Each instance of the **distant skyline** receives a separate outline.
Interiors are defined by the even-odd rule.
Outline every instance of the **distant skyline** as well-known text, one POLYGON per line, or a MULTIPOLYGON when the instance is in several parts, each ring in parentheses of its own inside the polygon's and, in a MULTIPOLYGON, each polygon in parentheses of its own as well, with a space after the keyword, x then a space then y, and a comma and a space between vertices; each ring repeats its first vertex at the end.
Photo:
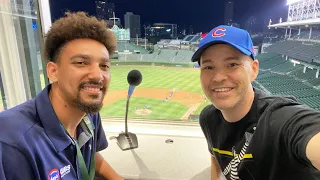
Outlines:
MULTIPOLYGON (((115 8, 116 16, 121 19, 122 24, 124 21, 124 14, 127 12, 132 12, 135 14, 140 15, 141 19, 141 25, 164 22, 162 23, 173 23, 178 24, 180 31, 185 25, 187 30, 191 24, 194 32, 207 32, 215 26, 219 25, 224 23, 224 7, 226 1, 222 0, 217 1, 209 0, 199 0, 197 1, 191 0, 114 0, 107 0, 107 2, 115 4, 115 8)), ((255 17, 257 20, 257 25, 262 30, 267 24, 268 19, 272 18, 273 22, 277 22, 281 16, 285 20, 287 17, 288 6, 286 6, 286 0, 234 0, 234 21, 240 24, 243 29, 247 19, 251 16, 255 17)), ((85 11, 92 15, 96 15, 95 0, 50 0, 52 19, 54 20, 60 18, 66 10, 73 11, 85 11)))

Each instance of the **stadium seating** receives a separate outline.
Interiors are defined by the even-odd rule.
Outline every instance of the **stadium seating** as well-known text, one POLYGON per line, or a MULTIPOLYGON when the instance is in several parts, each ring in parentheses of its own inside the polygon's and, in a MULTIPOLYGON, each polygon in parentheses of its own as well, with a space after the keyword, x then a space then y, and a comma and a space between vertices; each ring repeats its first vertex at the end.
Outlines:
POLYGON ((300 102, 308 105, 309 107, 319 110, 320 104, 320 95, 319 95, 315 97, 307 97, 298 99, 299 102, 300 100, 300 102))
POLYGON ((127 42, 118 42, 117 46, 117 50, 118 52, 122 52, 129 51, 127 52, 137 53, 146 54, 149 52, 143 48, 144 47, 138 46, 137 45, 127 42))
POLYGON ((157 43, 157 46, 160 48, 168 47, 167 46, 171 41, 171 39, 163 39, 161 40, 157 43))
POLYGON ((279 56, 274 58, 273 58, 269 60, 264 61, 260 63, 260 67, 263 69, 270 69, 286 62, 287 61, 283 58, 279 56))
POLYGON ((192 58, 193 53, 192 51, 184 50, 179 50, 176 56, 174 57, 173 62, 190 62, 191 56, 192 58))
POLYGON ((307 82, 311 84, 313 86, 320 86, 320 78, 314 78, 307 81, 307 82))
POLYGON ((285 62, 276 66, 275 66, 272 68, 271 69, 272 72, 287 73, 292 71, 300 67, 299 66, 299 65, 294 66, 294 64, 289 61, 285 61, 285 62))
POLYGON ((173 59, 176 54, 176 50, 162 49, 159 54, 158 58, 156 59, 155 60, 155 61, 160 62, 172 62, 173 59))
POLYGON ((280 41, 266 48, 266 51, 269 52, 277 53, 285 55, 293 58, 298 60, 305 61, 310 63, 314 60, 312 59, 317 59, 320 55, 320 44, 318 43, 305 42, 299 41, 295 41, 288 40, 284 41, 280 41))
POLYGON ((306 104, 312 108, 320 111, 320 90, 314 87, 320 85, 320 78, 316 78, 316 70, 307 68, 304 74, 304 66, 297 64, 294 66, 290 61, 286 60, 281 56, 274 53, 267 53, 256 56, 260 62, 260 66, 261 70, 259 75, 256 80, 253 84, 253 86, 260 89, 262 85, 270 94, 289 95, 294 96, 300 102, 306 104))
POLYGON ((186 44, 190 44, 191 39, 193 39, 195 35, 187 35, 181 42, 181 43, 186 44))
POLYGON ((156 53, 152 53, 154 54, 143 54, 141 60, 147 62, 149 62, 156 61, 158 57, 158 54, 156 53))
POLYGON ((314 79, 316 74, 316 70, 314 70, 307 68, 305 74, 303 71, 304 67, 301 67, 297 69, 296 70, 291 72, 290 74, 291 74, 301 79, 305 80, 309 80, 314 79))
MULTIPOLYGON (((300 33, 300 34, 299 36, 298 32, 294 33, 291 37, 293 38, 291 39, 297 40, 301 39, 302 40, 308 40, 309 38, 310 31, 309 30, 307 31, 302 30, 300 33)), ((311 38, 313 40, 320 40, 320 32, 318 31, 312 31, 311 38)))
POLYGON ((278 56, 281 56, 277 53, 262 53, 264 54, 259 54, 259 56, 257 56, 257 59, 260 61, 258 62, 263 62, 269 60, 270 60, 278 56))
POLYGON ((194 43, 199 41, 201 39, 201 35, 195 35, 191 40, 190 38, 190 43, 194 43))
POLYGON ((155 62, 166 62, 185 63, 190 63, 191 57, 193 53, 192 51, 186 50, 174 50, 166 49, 162 49, 160 50, 155 52, 151 54, 119 54, 119 61, 136 61, 155 62))

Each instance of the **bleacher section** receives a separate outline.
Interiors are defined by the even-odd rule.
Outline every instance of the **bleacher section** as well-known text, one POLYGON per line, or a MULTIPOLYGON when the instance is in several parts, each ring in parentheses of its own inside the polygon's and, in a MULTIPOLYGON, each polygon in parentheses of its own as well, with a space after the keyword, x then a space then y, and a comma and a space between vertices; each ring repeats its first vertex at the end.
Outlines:
POLYGON ((306 81, 313 86, 320 86, 320 78, 315 78, 313 79, 306 81))
POLYGON ((138 61, 157 62, 166 62, 185 63, 190 63, 191 57, 192 56, 194 52, 193 51, 185 50, 174 50, 166 49, 163 49, 156 51, 152 54, 120 54, 119 57, 119 61, 138 61))
POLYGON ((281 56, 277 53, 262 53, 264 54, 259 54, 258 58, 259 62, 263 62, 274 58, 274 57, 281 56))
POLYGON ((261 62, 260 64, 260 68, 265 69, 269 69, 270 71, 270 69, 282 64, 286 62, 287 61, 283 58, 279 56, 277 57, 275 57, 266 61, 261 62))
POLYGON ((158 57, 158 54, 154 53, 152 54, 145 54, 141 55, 142 57, 141 56, 141 61, 149 62, 156 61, 158 57))
POLYGON ((317 110, 320 110, 320 96, 316 96, 314 97, 300 98, 299 100, 300 102, 308 105, 308 106, 317 110))
POLYGON ((171 40, 167 45, 167 47, 180 48, 181 40, 171 40))
POLYGON ((199 42, 201 38, 201 35, 196 35, 190 40, 190 44, 200 43, 199 42))
POLYGON ((201 39, 201 35, 187 35, 186 37, 182 39, 181 43, 184 44, 195 44, 199 43, 200 39, 201 39))
POLYGON ((134 44, 127 42, 118 42, 117 47, 117 51, 120 52, 125 52, 127 51, 133 53, 137 53, 146 54, 149 52, 143 48, 145 47, 138 46, 134 44))
POLYGON ((190 44, 190 40, 194 38, 195 35, 187 35, 181 42, 181 43, 186 44, 190 44))
POLYGON ((320 85, 320 78, 316 78, 316 69, 311 69, 307 68, 304 74, 304 66, 297 64, 294 67, 294 64, 278 54, 272 53, 266 53, 257 56, 257 59, 259 59, 260 65, 261 70, 256 80, 253 84, 254 87, 260 88, 262 85, 270 94, 289 95, 294 96, 300 102, 306 104, 312 108, 320 111, 320 89, 314 88, 320 85))
POLYGON ((295 41, 287 40, 285 41, 280 41, 270 46, 265 49, 266 52, 272 52, 282 54, 298 60, 303 61, 310 63, 313 62, 313 59, 319 59, 320 53, 320 44, 318 43, 305 42, 299 41, 295 41))
POLYGON ((186 63, 190 62, 190 60, 194 52, 186 50, 181 50, 179 51, 178 51, 177 55, 174 57, 173 62, 186 62, 186 63))
POLYGON ((177 53, 177 51, 173 50, 166 49, 162 49, 159 54, 158 58, 154 61, 163 62, 172 62, 177 53))
POLYGON ((157 43, 157 46, 160 48, 168 47, 167 46, 171 41, 171 39, 163 39, 161 40, 157 43))
POLYGON ((301 66, 299 68, 295 70, 290 73, 291 74, 301 79, 309 81, 308 80, 314 79, 316 74, 316 70, 311 70, 313 69, 306 68, 306 72, 305 73, 303 72, 304 68, 305 67, 301 66))
MULTIPOLYGON (((301 31, 300 34, 300 36, 298 32, 293 34, 292 37, 292 39, 297 40, 299 39, 308 40, 309 38, 310 31, 309 30, 307 31, 301 31)), ((311 38, 313 40, 320 40, 320 32, 318 31, 312 31, 311 38)))
POLYGON ((260 68, 263 69, 267 69, 273 72, 283 73, 287 73, 290 72, 295 69, 299 67, 298 66, 294 66, 294 64, 287 60, 285 60, 285 58, 280 55, 276 53, 263 53, 265 54, 260 54, 258 58, 260 64, 260 68))
POLYGON ((288 61, 285 61, 285 62, 275 66, 272 69, 272 71, 282 73, 287 73, 292 71, 300 67, 298 65, 294 66, 294 64, 288 61))

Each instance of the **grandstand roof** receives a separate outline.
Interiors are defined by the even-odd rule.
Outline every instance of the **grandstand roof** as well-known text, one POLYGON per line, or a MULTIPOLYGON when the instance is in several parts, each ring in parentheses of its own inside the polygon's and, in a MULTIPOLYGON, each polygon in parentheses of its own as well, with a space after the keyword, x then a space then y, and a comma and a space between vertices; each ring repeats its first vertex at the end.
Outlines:
POLYGON ((174 25, 176 24, 164 23, 154 23, 155 26, 170 25, 174 25))
POLYGON ((276 24, 269 25, 268 27, 286 28, 292 26, 300 26, 311 25, 320 24, 320 18, 315 18, 317 19, 312 19, 297 21, 292 21, 284 22, 276 24))

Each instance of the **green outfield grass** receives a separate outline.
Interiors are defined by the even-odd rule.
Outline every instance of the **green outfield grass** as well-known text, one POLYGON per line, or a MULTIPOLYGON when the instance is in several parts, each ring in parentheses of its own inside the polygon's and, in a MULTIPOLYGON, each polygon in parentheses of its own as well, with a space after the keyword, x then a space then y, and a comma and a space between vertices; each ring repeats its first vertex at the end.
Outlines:
POLYGON ((167 68, 158 67, 136 66, 117 66, 113 65, 111 69, 111 79, 110 90, 123 90, 128 88, 127 77, 128 72, 134 69, 138 70, 142 73, 143 79, 141 84, 136 88, 160 88, 182 90, 202 94, 201 86, 200 84, 199 73, 200 73, 199 69, 167 68))
MULTIPOLYGON (((163 102, 160 100, 152 99, 148 98, 132 97, 130 100, 130 104, 128 113, 128 117, 131 118, 135 118, 158 119, 171 119, 176 120, 180 119, 189 108, 182 104, 177 102, 171 101, 163 102), (135 108, 140 109, 142 109, 146 107, 144 106, 149 106, 151 111, 152 111, 150 114, 146 115, 137 115, 135 112, 135 108)), ((124 98, 125 99, 120 99, 114 103, 103 107, 100 113, 101 116, 124 117, 125 115, 126 99, 124 98)))

